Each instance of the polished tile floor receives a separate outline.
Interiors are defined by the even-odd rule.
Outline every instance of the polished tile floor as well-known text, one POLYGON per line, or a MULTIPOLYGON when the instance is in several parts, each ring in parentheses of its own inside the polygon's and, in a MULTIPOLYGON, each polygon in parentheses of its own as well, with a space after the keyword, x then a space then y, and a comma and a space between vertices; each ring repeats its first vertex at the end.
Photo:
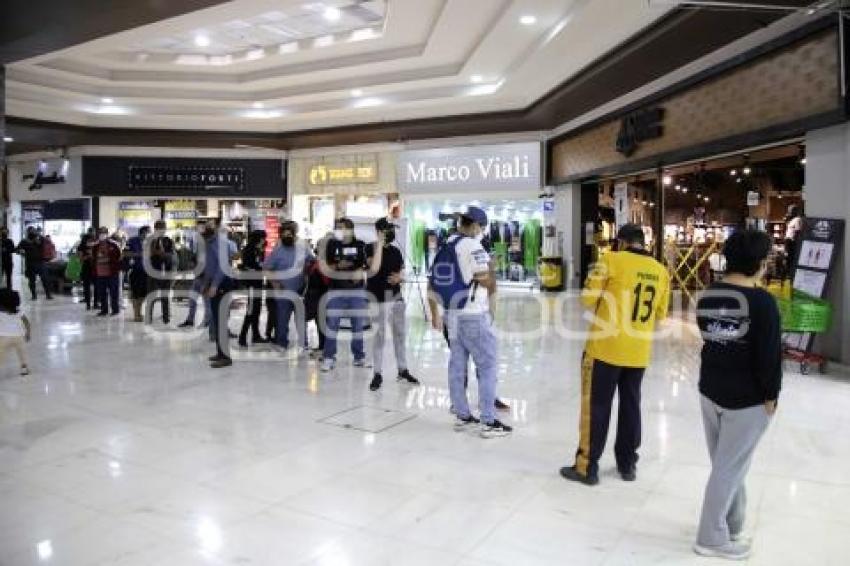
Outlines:
MULTIPOLYGON (((580 341, 568 337, 582 326, 574 301, 559 308, 506 293, 498 325, 509 332, 501 345, 501 394, 512 404, 513 437, 488 441, 452 430, 446 388, 447 353, 440 336, 426 329, 415 293, 410 305, 409 352, 412 372, 423 379, 423 387, 412 389, 390 380, 379 394, 366 390, 370 371, 353 369, 345 351, 335 374, 320 376, 315 363, 261 351, 238 352, 241 359, 232 369, 213 371, 205 364, 211 348, 202 335, 161 328, 147 330, 122 318, 92 318, 68 298, 26 305, 34 324, 31 377, 21 378, 10 358, 0 371, 0 566, 35 564, 175 566, 200 564, 353 566, 358 565, 456 565, 473 566, 714 564, 691 554, 702 489, 708 472, 696 394, 697 341, 684 323, 669 323, 675 334, 659 342, 644 388, 644 442, 638 483, 626 485, 615 476, 610 454, 604 459, 602 484, 594 489, 562 482, 556 470, 571 459, 577 440, 580 341), (540 323, 543 306, 556 313, 540 323)), ((752 565, 850 565, 850 383, 837 378, 788 374, 779 414, 761 446, 750 477, 751 498, 748 530, 755 538, 752 565)))

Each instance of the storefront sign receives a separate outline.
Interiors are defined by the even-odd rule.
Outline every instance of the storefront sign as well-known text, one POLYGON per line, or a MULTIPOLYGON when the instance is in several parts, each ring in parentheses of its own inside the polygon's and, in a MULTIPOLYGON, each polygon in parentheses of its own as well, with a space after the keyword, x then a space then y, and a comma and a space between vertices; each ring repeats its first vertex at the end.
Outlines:
POLYGON ((160 166, 142 166, 128 165, 129 187, 136 190, 153 189, 164 189, 189 190, 196 189, 205 190, 222 189, 237 192, 244 192, 245 184, 245 174, 243 168, 231 167, 182 167, 160 166))
POLYGON ((760 202, 760 193, 756 191, 749 191, 747 194, 747 206, 758 206, 760 202))
POLYGON ((165 203, 164 212, 164 218, 168 230, 185 229, 190 229, 195 227, 197 223, 198 212, 195 201, 187 200, 181 201, 169 201, 165 203))
POLYGON ((118 228, 126 232, 147 225, 151 225, 154 219, 153 212, 154 208, 152 204, 147 202, 120 202, 118 212, 118 228))
POLYGON ((404 152, 400 155, 397 168, 398 185, 400 190, 413 191, 475 189, 488 189, 534 190, 541 188, 540 145, 535 142, 490 146, 479 146, 404 152))
POLYGON ((335 166, 323 164, 314 165, 309 169, 308 176, 309 185, 316 186, 356 184, 369 184, 376 183, 378 179, 378 170, 377 161, 371 161, 371 162, 347 166, 335 166))
POLYGON ((616 142, 617 151, 627 157, 631 156, 638 149, 641 142, 659 138, 663 135, 662 121, 664 116, 664 108, 652 108, 635 112, 623 117, 616 142))
POLYGON ((285 161, 280 159, 182 158, 150 157, 83 156, 82 161, 82 187, 84 196, 125 196, 136 199, 141 197, 194 198, 252 198, 283 199, 286 195, 285 161))

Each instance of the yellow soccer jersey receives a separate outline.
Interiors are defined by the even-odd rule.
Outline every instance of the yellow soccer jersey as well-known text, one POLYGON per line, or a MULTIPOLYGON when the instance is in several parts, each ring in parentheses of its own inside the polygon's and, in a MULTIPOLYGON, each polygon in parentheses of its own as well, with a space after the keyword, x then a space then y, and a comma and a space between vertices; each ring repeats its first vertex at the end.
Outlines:
POLYGON ((666 317, 669 305, 670 279, 666 268, 648 253, 634 250, 607 253, 595 264, 582 293, 582 303, 594 314, 586 346, 588 356, 610 364, 625 367, 645 367, 649 365, 656 322, 666 317))

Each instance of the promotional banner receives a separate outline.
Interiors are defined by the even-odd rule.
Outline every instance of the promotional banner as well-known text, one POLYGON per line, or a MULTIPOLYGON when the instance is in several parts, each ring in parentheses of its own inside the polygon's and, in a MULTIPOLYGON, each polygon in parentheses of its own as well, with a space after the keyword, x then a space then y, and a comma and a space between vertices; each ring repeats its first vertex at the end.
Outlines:
POLYGON ((182 200, 180 201, 170 201, 165 203, 164 212, 164 219, 166 223, 167 230, 192 229, 196 228, 198 213, 195 201, 189 200, 182 200))

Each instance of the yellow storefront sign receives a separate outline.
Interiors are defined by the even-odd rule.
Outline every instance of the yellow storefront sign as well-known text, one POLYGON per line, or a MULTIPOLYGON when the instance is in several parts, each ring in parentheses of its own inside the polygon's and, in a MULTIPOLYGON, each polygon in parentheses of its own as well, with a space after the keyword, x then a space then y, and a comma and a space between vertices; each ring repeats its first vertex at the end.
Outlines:
POLYGON ((346 166, 342 167, 322 165, 316 165, 310 168, 308 174, 309 184, 314 186, 348 184, 373 183, 377 182, 377 164, 362 164, 360 165, 346 166))

